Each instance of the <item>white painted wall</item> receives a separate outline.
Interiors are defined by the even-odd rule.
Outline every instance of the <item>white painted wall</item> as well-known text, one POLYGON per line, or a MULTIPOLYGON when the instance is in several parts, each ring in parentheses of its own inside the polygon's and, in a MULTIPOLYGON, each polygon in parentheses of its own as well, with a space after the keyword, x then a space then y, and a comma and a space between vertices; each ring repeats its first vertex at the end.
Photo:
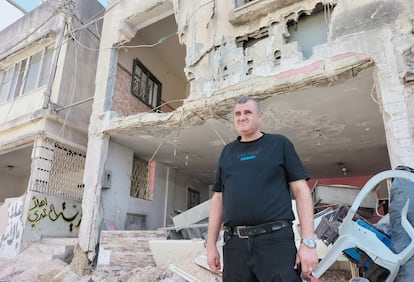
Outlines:
POLYGON ((82 207, 80 202, 68 199, 63 199, 59 197, 30 191, 27 195, 25 201, 25 206, 27 209, 23 215, 23 221, 24 225, 23 238, 24 241, 34 241, 38 240, 42 237, 46 237, 50 236, 55 237, 74 237, 78 236, 79 228, 82 216, 82 207))
POLYGON ((23 116, 35 111, 42 109, 42 104, 45 87, 40 88, 36 89, 14 99, 6 102, 0 105, 0 120, 4 123, 23 116))
POLYGON ((0 171, 0 202, 4 202, 6 198, 16 197, 21 195, 25 193, 26 192, 29 178, 30 177, 26 176, 21 177, 10 175, 12 174, 2 173, 0 171))
POLYGON ((150 230, 154 230, 164 226, 164 214, 166 186, 167 181, 166 177, 167 171, 167 167, 161 164, 156 163, 156 173, 154 193, 153 200, 151 201, 135 198, 129 198, 129 212, 133 213, 142 214, 146 214, 146 223, 145 228, 150 230))
POLYGON ((123 230, 125 226, 126 214, 128 211, 128 205, 130 190, 130 181, 133 158, 133 152, 129 149, 114 142, 110 142, 108 152, 108 158, 105 167, 106 172, 111 172, 111 184, 109 189, 102 189, 102 205, 104 220, 103 229, 110 229, 123 230))
POLYGON ((4 206, 1 206, 0 211, 6 214, 6 219, 3 215, 0 221, 2 225, 0 228, 0 256, 9 259, 14 259, 20 251, 21 241, 23 230, 22 216, 23 214, 23 206, 25 197, 24 196, 17 198, 10 198, 5 202, 4 206))
MULTIPOLYGON (((169 63, 166 63, 160 53, 166 51, 153 46, 152 48, 139 48, 119 49, 119 63, 131 73, 132 71, 132 63, 134 58, 138 58, 144 65, 162 84, 162 90, 161 99, 164 101, 171 101, 179 99, 183 99, 187 97, 189 92, 189 85, 184 76, 184 69, 175 69, 171 68, 169 63)), ((164 34, 170 34, 176 32, 177 26, 173 15, 165 19, 162 20, 163 24, 159 24, 155 27, 148 27, 152 33, 158 34, 161 32, 164 34)), ((136 46, 149 44, 149 42, 142 38, 138 32, 133 40, 128 45, 136 46)), ((174 41, 178 41, 175 36, 167 40, 174 41)), ((172 55, 174 50, 171 50, 171 54, 167 54, 167 58, 172 55)), ((175 107, 179 104, 176 103, 170 104, 175 107)), ((178 103, 181 105, 182 102, 178 103)))
MULTIPOLYGON (((200 203, 209 200, 209 186, 198 183, 191 178, 191 176, 187 176, 183 174, 177 173, 172 181, 174 181, 175 185, 173 190, 174 195, 173 200, 173 209, 171 212, 175 210, 179 210, 183 211, 187 210, 187 199, 188 187, 192 188, 192 189, 200 192, 200 203)), ((168 222, 172 224, 172 221, 168 222)))
POLYGON ((156 164, 156 172, 154 193, 153 200, 151 201, 130 197, 130 181, 133 158, 133 151, 126 147, 114 142, 110 142, 108 153, 108 159, 105 165, 106 171, 111 171, 111 184, 109 189, 102 189, 102 206, 104 217, 104 222, 103 229, 111 229, 124 230, 128 213, 146 216, 145 229, 154 230, 163 226, 173 223, 169 216, 176 209, 187 210, 187 187, 190 186, 194 189, 200 191, 200 198, 201 202, 208 200, 209 196, 208 187, 195 182, 189 177, 184 176, 173 169, 159 163, 156 164))
MULTIPOLYGON (((133 59, 138 58, 151 73, 160 81, 162 85, 162 89, 161 98, 164 101, 170 101, 178 99, 184 99, 187 95, 187 83, 181 79, 175 74, 175 70, 171 70, 166 67, 166 64, 159 60, 159 56, 156 51, 155 51, 150 48, 138 48, 134 49, 130 49, 126 52, 122 50, 119 51, 119 63, 132 74, 132 67, 133 59)), ((136 44, 136 45, 140 45, 139 40, 136 44)))

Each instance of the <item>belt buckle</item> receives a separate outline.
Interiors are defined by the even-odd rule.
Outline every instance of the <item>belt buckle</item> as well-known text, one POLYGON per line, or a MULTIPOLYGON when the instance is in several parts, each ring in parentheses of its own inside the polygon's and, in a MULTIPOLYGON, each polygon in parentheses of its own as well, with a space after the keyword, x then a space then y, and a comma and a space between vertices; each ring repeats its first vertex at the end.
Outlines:
POLYGON ((246 226, 237 226, 236 229, 236 233, 238 237, 242 239, 246 239, 250 237, 246 235, 241 235, 240 233, 240 229, 242 228, 246 228, 246 226))
POLYGON ((278 221, 274 223, 273 223, 271 227, 271 231, 276 231, 281 229, 286 226, 285 225, 283 222, 278 221))

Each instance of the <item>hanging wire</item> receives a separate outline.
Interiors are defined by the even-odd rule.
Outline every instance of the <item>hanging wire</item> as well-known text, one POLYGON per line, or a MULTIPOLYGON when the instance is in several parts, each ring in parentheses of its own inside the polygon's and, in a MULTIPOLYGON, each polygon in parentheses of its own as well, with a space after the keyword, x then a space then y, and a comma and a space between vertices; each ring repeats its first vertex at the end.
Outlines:
POLYGON ((119 49, 123 49, 140 48, 149 48, 154 47, 166 41, 174 35, 178 34, 176 33, 178 32, 174 32, 170 34, 161 38, 155 43, 151 44, 133 45, 134 46, 126 45, 115 46, 112 48, 119 49))
POLYGON ((157 154, 158 152, 165 140, 165 138, 163 138, 156 149, 152 156, 148 162, 148 164, 149 166, 157 154))
MULTIPOLYGON (((70 104, 73 104, 73 102, 75 94, 75 88, 77 80, 78 62, 78 48, 75 44, 75 52, 74 67, 71 85, 71 97, 70 104)), ((69 115, 71 111, 72 107, 71 106, 67 112, 66 112, 64 121, 58 134, 59 137, 63 137, 64 135, 65 128, 69 115)))
POLYGON ((32 31, 24 37, 18 41, 11 44, 12 45, 0 54, 0 58, 9 51, 16 47, 17 46, 21 43, 28 39, 29 37, 35 33, 40 29, 48 22, 59 13, 55 10, 47 19, 32 31))
MULTIPOLYGON (((210 123, 210 125, 216 135, 220 140, 223 144, 224 145, 226 145, 227 144, 218 132, 214 126, 213 123, 210 123)), ((214 120, 214 114, 212 110, 211 113, 211 119, 214 120)))

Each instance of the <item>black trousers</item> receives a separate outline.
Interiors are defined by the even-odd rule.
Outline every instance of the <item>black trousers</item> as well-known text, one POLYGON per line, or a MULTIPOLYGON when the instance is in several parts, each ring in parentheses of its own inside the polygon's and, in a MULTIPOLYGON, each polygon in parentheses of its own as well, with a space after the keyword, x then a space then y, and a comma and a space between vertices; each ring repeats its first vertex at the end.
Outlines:
POLYGON ((294 234, 291 227, 285 227, 280 230, 247 238, 247 239, 240 238, 228 232, 224 232, 223 259, 223 282, 301 282, 300 274, 300 270, 295 270, 294 267, 297 251, 294 240, 294 234))

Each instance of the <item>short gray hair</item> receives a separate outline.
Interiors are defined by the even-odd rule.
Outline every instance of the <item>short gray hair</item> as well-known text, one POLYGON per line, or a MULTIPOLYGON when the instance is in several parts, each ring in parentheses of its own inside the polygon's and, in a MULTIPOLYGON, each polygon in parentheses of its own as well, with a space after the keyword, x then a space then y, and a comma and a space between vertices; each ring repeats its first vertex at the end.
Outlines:
POLYGON ((239 98, 236 104, 243 104, 250 101, 253 101, 256 106, 256 107, 259 113, 260 109, 260 107, 258 102, 254 99, 250 97, 244 96, 243 96, 239 98))

